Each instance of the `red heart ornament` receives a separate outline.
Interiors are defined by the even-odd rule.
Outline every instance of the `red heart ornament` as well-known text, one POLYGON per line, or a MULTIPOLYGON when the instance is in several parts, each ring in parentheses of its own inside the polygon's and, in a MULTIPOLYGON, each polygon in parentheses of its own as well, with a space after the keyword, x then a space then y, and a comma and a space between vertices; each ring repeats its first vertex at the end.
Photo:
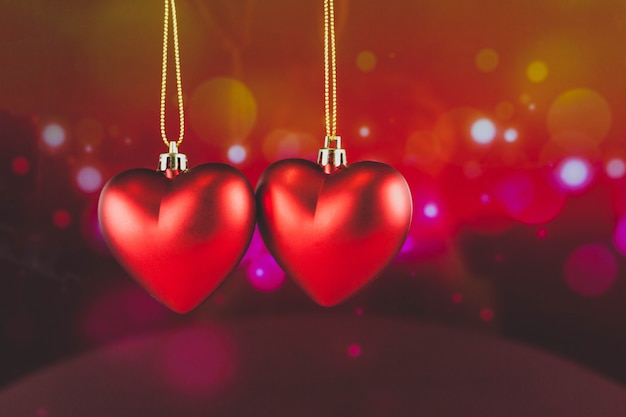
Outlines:
POLYGON ((410 227, 412 214, 412 200, 409 188, 403 176, 390 166, 381 163, 367 161, 355 163, 328 174, 317 164, 301 159, 288 159, 272 164, 262 175, 256 189, 258 212, 257 221, 261 235, 269 250, 280 265, 317 303, 323 306, 331 306, 341 302, 376 277, 401 249, 410 227))
POLYGON ((99 219, 103 235, 113 254, 134 279, 163 304, 176 312, 185 313, 199 305, 236 267, 247 249, 254 231, 256 207, 252 188, 243 174, 228 165, 215 163, 201 165, 170 179, 163 173, 146 169, 135 169, 123 172, 110 180, 102 190, 99 203, 99 219))

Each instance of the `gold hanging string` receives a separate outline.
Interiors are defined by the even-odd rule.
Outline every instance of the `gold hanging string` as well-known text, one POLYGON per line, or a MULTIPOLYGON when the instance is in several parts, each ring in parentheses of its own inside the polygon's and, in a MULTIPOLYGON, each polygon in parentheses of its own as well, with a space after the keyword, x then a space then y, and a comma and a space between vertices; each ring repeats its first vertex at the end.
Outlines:
POLYGON ((318 155, 318 163, 328 175, 348 165, 347 160, 346 151, 342 147, 341 137, 337 135, 337 74, 336 51, 335 20, 335 13, 333 0, 324 0, 324 56, 325 78, 325 116, 326 134, 323 148, 320 148, 318 155))
POLYGON ((180 57, 177 20, 175 0, 165 0, 163 43, 162 75, 160 104, 160 129, 163 142, 169 147, 172 141, 168 140, 166 132, 166 101, 168 62, 169 29, 170 11, 170 5, 171 7, 172 29, 173 39, 177 93, 179 112, 179 120, 180 124, 179 131, 179 137, 176 146, 178 146, 182 143, 184 135, 184 112, 180 62, 180 57))
POLYGON ((326 136, 330 138, 337 136, 337 76, 336 53, 334 0, 324 0, 324 29, 325 81, 325 114, 326 136))

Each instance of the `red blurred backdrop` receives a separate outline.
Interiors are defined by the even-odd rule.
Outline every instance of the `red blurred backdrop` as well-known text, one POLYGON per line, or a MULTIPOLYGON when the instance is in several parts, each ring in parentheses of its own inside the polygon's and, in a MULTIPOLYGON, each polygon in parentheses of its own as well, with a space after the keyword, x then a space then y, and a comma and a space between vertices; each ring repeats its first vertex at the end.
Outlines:
MULTIPOLYGON (((316 306, 282 273, 256 235, 240 267, 197 311, 183 317, 167 311, 134 284, 109 254, 99 234, 96 218, 97 199, 102 185, 117 172, 136 167, 156 168, 158 154, 165 150, 158 131, 162 6, 160 1, 3 1, 0 17, 0 262, 0 384, 4 384, 52 362, 133 335, 208 319, 300 312, 374 314, 400 319, 413 317, 494 333, 552 351, 626 384, 626 261, 626 123, 619 117, 626 112, 626 4, 611 0, 529 0, 521 2, 437 0, 337 1, 339 86, 339 127, 350 161, 379 160, 394 166, 407 178, 414 198, 414 222, 403 251, 379 279, 343 305, 328 310, 316 306)), ((188 130, 181 148, 192 164, 225 161, 242 170, 254 186, 262 170, 276 160, 295 156, 313 160, 323 141, 322 1, 179 0, 178 7, 188 130)), ((177 129, 174 88, 170 89, 168 129, 177 129)))

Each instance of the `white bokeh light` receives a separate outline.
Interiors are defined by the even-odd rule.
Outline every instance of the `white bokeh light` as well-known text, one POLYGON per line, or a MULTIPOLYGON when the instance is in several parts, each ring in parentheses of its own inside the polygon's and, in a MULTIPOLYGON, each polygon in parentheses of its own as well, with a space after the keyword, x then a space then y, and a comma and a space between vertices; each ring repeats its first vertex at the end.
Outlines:
POLYGON ((517 130, 513 128, 508 128, 504 133, 504 138, 506 142, 511 143, 515 142, 518 138, 518 132, 517 130))
POLYGON ((45 127, 42 132, 42 139, 46 145, 52 148, 57 148, 61 146, 65 142, 66 138, 66 133, 64 129, 60 125, 56 124, 50 124, 45 127))
POLYGON ((369 127, 365 126, 364 126, 359 129, 359 135, 364 138, 369 137, 371 132, 369 127))
POLYGON ((558 174, 561 181, 566 188, 573 190, 581 189, 589 183, 591 174, 589 165, 586 161, 580 158, 568 158, 559 166, 558 174))
POLYGON ((94 192, 100 189, 102 182, 102 176, 100 172, 95 168, 90 166, 86 166, 79 170, 76 177, 76 181, 80 190, 84 192, 94 192))
POLYGON ((424 206, 423 212, 426 217, 432 219, 437 217, 439 213, 439 209, 437 205, 433 203, 429 203, 424 206))
POLYGON ((228 158, 232 164, 240 164, 246 160, 247 156, 247 152, 245 148, 243 146, 239 145, 234 145, 229 148, 228 153, 228 158))
POLYGON ((494 124, 491 120, 484 118, 475 121, 471 128, 471 135, 474 141, 480 144, 487 144, 493 141, 496 135, 496 128, 494 124))

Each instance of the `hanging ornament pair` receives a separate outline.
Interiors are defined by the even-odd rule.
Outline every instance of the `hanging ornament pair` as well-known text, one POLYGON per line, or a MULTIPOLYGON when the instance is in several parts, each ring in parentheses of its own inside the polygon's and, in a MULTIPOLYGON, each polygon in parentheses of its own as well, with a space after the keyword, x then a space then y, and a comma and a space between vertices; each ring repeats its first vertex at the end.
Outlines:
POLYGON ((369 161, 347 164, 346 152, 337 133, 337 81, 333 0, 324 0, 325 54, 325 89, 326 137, 316 163, 301 159, 288 159, 277 162, 266 169, 259 179, 255 193, 245 176, 233 167, 218 163, 206 163, 188 170, 186 156, 178 152, 184 133, 184 114, 175 0, 165 0, 165 8, 160 119, 161 135, 170 152, 160 155, 159 170, 132 169, 114 176, 102 190, 99 205, 99 219, 103 235, 112 253, 133 278, 164 305, 179 313, 189 312, 208 297, 237 266, 247 250, 256 224, 267 247, 277 262, 315 302, 323 306, 338 304, 375 278, 399 251, 409 230, 412 214, 412 202, 408 185, 400 173, 388 165, 369 161), (176 142, 166 137, 165 116, 170 10, 171 14, 181 136, 176 142))

